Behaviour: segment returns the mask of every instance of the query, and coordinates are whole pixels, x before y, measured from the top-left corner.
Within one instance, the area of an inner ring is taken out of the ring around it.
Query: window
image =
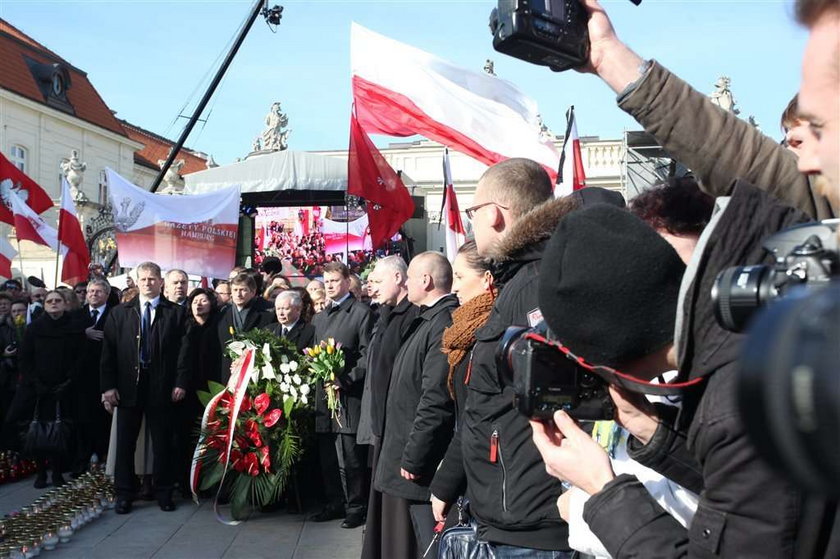
[[[12,145],[10,153],[10,160],[14,166],[24,173],[26,172],[27,154],[27,150],[19,145]]]

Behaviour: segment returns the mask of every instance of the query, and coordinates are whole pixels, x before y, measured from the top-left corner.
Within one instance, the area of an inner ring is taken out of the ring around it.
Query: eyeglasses
[[[492,201],[490,201],[470,207],[465,210],[465,213],[470,220],[472,220],[477,210],[489,205],[494,205],[500,208],[507,210],[510,208]]]

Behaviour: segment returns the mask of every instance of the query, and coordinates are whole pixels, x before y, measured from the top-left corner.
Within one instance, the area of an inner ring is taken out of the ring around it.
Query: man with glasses
[[[75,295],[79,301],[80,305],[83,306],[87,303],[87,291],[88,281],[83,281],[76,284],[73,289]]]

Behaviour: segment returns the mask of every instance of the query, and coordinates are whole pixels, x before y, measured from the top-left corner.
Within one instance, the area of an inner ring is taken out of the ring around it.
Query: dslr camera
[[[539,65],[546,66],[555,71],[561,71],[582,66],[586,63],[589,55],[588,16],[586,9],[578,0],[499,0],[497,7],[491,11],[489,25],[493,38],[493,46],[496,51]],[[637,6],[642,0],[631,0]]]
[[[826,286],[832,278],[840,276],[840,249],[837,238],[838,218],[817,223],[810,223],[792,227],[774,234],[765,241],[764,248],[775,256],[776,262],[772,265],[739,266],[725,269],[717,275],[711,294],[718,323],[725,329],[735,332],[743,332],[753,316],[760,307],[783,296],[796,286],[805,286],[809,289]]]
[[[579,364],[573,356],[564,353],[547,342],[547,328],[542,321],[536,328],[508,327],[496,350],[496,362],[506,384],[513,386],[515,403],[520,413],[530,418],[542,420],[552,418],[555,411],[562,410],[578,420],[610,420],[614,418],[615,409],[605,381]]]

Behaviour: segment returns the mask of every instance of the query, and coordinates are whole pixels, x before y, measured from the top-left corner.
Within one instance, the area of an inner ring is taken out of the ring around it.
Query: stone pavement
[[[306,522],[304,516],[283,513],[256,514],[249,520],[233,527],[223,525],[215,520],[211,502],[202,502],[200,507],[186,500],[177,500],[178,509],[173,512],[161,512],[155,502],[137,501],[132,514],[118,516],[111,509],[79,530],[68,543],[60,544],[55,550],[42,552],[42,559],[116,558],[195,559],[225,558],[270,559],[355,559],[361,556],[362,528],[347,530],[340,527],[340,520],[323,523]],[[32,489],[33,477],[17,483],[0,485],[0,516],[33,502],[44,490]]]

